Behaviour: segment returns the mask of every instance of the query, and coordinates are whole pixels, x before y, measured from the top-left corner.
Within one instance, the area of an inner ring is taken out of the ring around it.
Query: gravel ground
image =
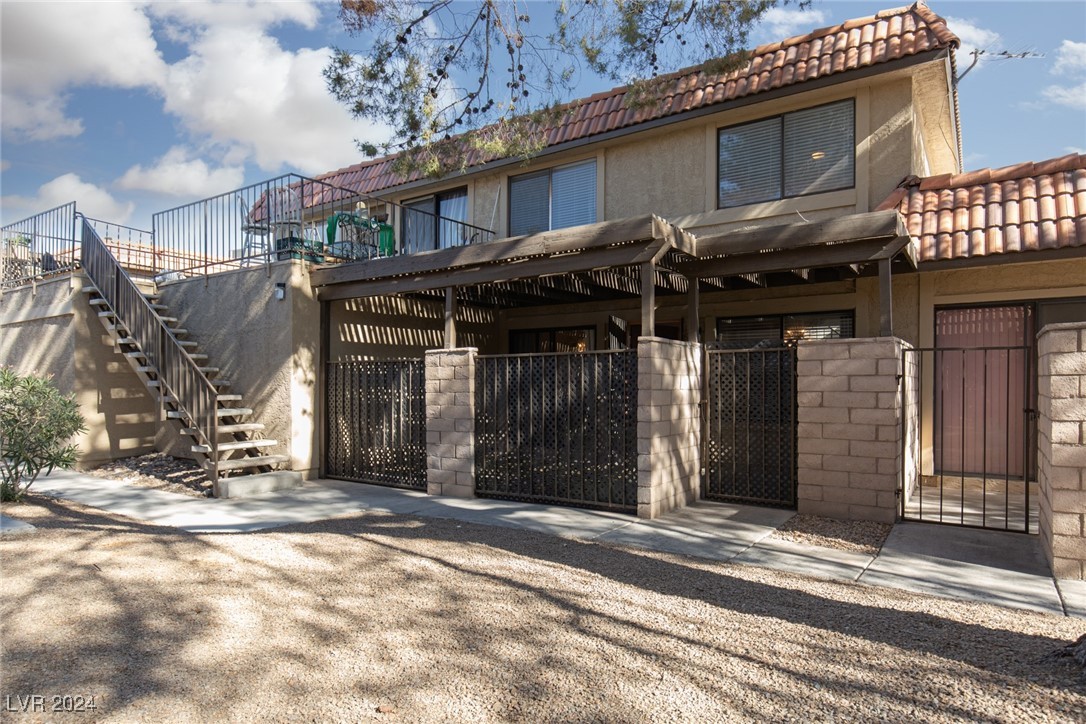
[[[0,639],[4,664],[1,696],[95,696],[94,714],[5,714],[5,720],[212,721],[835,721],[1086,721],[1086,673],[1073,657],[1051,655],[1084,633],[1083,621],[664,554],[601,546],[505,528],[373,513],[249,534],[195,535],[143,525],[63,501],[35,497],[4,512],[39,526],[35,533],[1,539]]]
[[[141,456],[117,460],[87,471],[88,474],[103,478],[121,480],[135,485],[198,497],[212,497],[212,484],[194,461],[177,458],[157,452]]]
[[[801,543],[852,551],[872,555],[877,555],[891,530],[892,525],[866,521],[843,521],[811,515],[797,515],[786,521],[772,536]]]

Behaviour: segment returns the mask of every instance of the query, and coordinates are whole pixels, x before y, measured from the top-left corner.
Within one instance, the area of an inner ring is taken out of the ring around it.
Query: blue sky
[[[382,140],[384,131],[354,120],[326,93],[321,71],[332,45],[353,46],[336,19],[337,3],[284,0],[277,2],[64,2],[0,0],[0,216],[4,224],[74,199],[87,215],[149,229],[152,213],[284,173],[315,175],[360,161],[354,139]],[[968,66],[972,47],[986,50],[981,62],[960,84],[965,168],[974,169],[1086,152],[1086,2],[933,0],[930,4],[963,40],[958,69]],[[754,43],[767,42],[897,6],[897,2],[815,0],[809,9],[775,11],[755,33]],[[579,88],[577,97],[610,87],[613,83],[588,77]],[[1037,53],[1043,58],[999,59],[1000,51]]]

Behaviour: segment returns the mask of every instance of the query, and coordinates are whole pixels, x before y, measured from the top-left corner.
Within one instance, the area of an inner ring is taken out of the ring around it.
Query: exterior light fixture
[[[274,298],[279,301],[282,301],[285,297],[285,283],[276,283],[274,291]]]

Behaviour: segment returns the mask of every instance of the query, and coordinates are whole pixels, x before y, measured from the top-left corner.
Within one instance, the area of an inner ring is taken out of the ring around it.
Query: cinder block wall
[[[897,495],[902,467],[902,409],[899,380],[904,342],[894,337],[804,341],[798,345],[797,387],[798,395],[798,512],[848,520],[868,520],[889,523],[896,521],[899,507]]]
[[[641,337],[638,343],[638,419],[637,442],[638,472],[638,517],[655,518],[673,509],[691,503],[700,496],[700,413],[702,353],[701,345],[652,337]]]
[[[1039,524],[1042,546],[1056,578],[1086,580],[1086,323],[1051,325],[1045,328],[1038,337],[1038,472],[1040,493]]]
[[[427,492],[432,495],[447,495],[461,497],[474,497],[475,481],[475,386],[476,347],[448,350],[432,350],[425,353],[426,437],[427,451]]]

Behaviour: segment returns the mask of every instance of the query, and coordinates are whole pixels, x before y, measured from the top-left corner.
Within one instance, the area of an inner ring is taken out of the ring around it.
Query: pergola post
[[[444,344],[444,349],[454,349],[457,343],[456,324],[456,317],[458,304],[456,294],[456,287],[446,287],[445,291]]]
[[[883,258],[878,261],[880,308],[880,336],[888,337],[893,335],[892,326],[892,300],[891,277],[891,258]]]
[[[642,321],[641,336],[650,337],[655,336],[655,264],[652,260],[642,263],[641,272]]]
[[[688,342],[697,343],[700,341],[700,313],[699,309],[700,301],[699,281],[697,277],[687,277],[688,284],[686,318],[686,338]]]

